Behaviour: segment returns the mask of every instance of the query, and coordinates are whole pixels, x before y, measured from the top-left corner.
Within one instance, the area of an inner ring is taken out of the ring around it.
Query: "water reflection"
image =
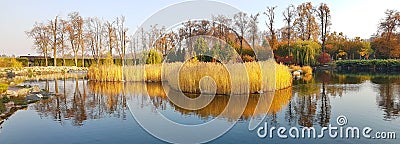
[[[41,101],[33,105],[34,109],[38,111],[40,116],[51,118],[63,125],[70,122],[73,126],[82,126],[86,120],[92,119],[111,118],[118,118],[124,120],[130,115],[126,101],[132,99],[139,108],[143,108],[156,107],[149,113],[156,112],[156,110],[167,111],[184,115],[191,115],[203,120],[208,120],[216,117],[222,113],[229,101],[229,96],[219,95],[215,96],[208,105],[198,110],[189,110],[178,106],[171,102],[167,96],[176,97],[181,96],[175,91],[163,86],[159,83],[146,83],[98,82],[85,80],[77,77],[72,79],[62,78],[56,78],[52,80],[46,80],[44,86],[47,90],[56,92],[56,96]],[[248,97],[248,103],[239,121],[247,121],[262,114],[267,114],[268,121],[272,125],[279,125],[283,123],[293,126],[304,126],[309,127],[314,125],[325,126],[330,125],[332,108],[331,101],[332,98],[345,96],[347,92],[356,92],[360,90],[361,84],[368,82],[374,83],[374,91],[377,91],[376,102],[377,106],[384,112],[383,117],[384,120],[392,120],[398,117],[400,108],[399,104],[400,96],[399,92],[400,80],[399,76],[375,75],[354,75],[339,74],[329,71],[316,71],[312,79],[306,79],[302,81],[297,81],[292,88],[281,90],[274,93],[268,93],[253,95],[237,95],[232,100],[239,103]],[[221,116],[229,121],[235,120],[233,115],[241,108],[236,108],[229,111]],[[198,107],[200,103],[196,103],[177,98],[180,103],[184,103],[191,107]],[[264,105],[271,105],[271,106],[256,110],[256,106],[259,101]],[[199,95],[186,94],[187,97],[194,98],[198,97]],[[280,115],[284,116],[285,121],[278,121]],[[205,97],[204,101],[208,101],[212,97]],[[152,105],[148,105],[147,100],[152,101]],[[148,93],[149,97],[142,96]]]
[[[320,71],[316,73],[315,80],[321,83],[329,85],[323,89],[326,90],[327,94],[331,96],[342,96],[348,91],[359,91],[362,83],[369,82],[374,84],[374,91],[377,91],[376,100],[377,105],[384,112],[383,117],[384,120],[391,120],[395,119],[399,116],[400,104],[400,74],[398,73],[379,74],[361,73],[357,73],[345,74],[337,73],[330,71]]]
[[[42,117],[50,117],[57,121],[62,125],[69,121],[70,121],[73,126],[82,126],[85,120],[92,119],[99,119],[105,117],[113,117],[125,119],[128,111],[126,105],[126,100],[122,92],[124,89],[117,89],[120,84],[111,83],[108,85],[102,85],[90,86],[94,84],[89,83],[85,80],[80,79],[76,77],[72,80],[68,80],[65,78],[61,80],[62,86],[60,87],[57,85],[60,80],[54,79],[54,89],[57,94],[59,88],[63,89],[63,93],[50,98],[45,100],[40,101],[33,105],[34,109],[36,109]],[[111,92],[116,90],[120,90],[119,95]]]
[[[88,81],[77,78],[72,80],[62,79],[54,79],[54,83],[50,84],[46,81],[45,88],[48,85],[53,85],[55,89],[49,89],[57,92],[59,88],[63,93],[37,103],[32,107],[39,112],[40,116],[44,117],[48,117],[53,119],[61,124],[71,121],[71,124],[75,126],[82,126],[85,120],[92,119],[97,119],[105,117],[113,117],[125,119],[127,115],[128,109],[126,104],[127,98],[133,98],[141,108],[148,107],[145,102],[147,99],[143,96],[147,91],[150,99],[155,107],[159,110],[165,110],[169,107],[183,115],[195,115],[203,119],[213,118],[219,115],[225,108],[229,100],[229,96],[221,95],[216,95],[210,104],[203,108],[198,110],[188,110],[180,107],[168,100],[167,93],[172,96],[177,96],[175,91],[168,89],[164,89],[160,83],[142,83],[100,82]],[[254,115],[267,114],[273,114],[282,110],[289,102],[292,95],[292,88],[275,92],[275,97],[272,101],[270,100],[273,93],[265,93],[261,95],[236,95],[232,100],[240,103],[245,97],[249,97],[248,103],[240,120],[247,120]],[[237,109],[232,109],[222,116],[230,121],[233,120],[233,115]],[[261,109],[255,112],[255,108],[259,100],[263,102],[262,105],[268,105],[272,104],[270,108]],[[186,96],[194,98],[199,95],[186,94]],[[185,102],[188,105],[196,105],[196,103]],[[62,84],[60,87],[58,83]],[[156,112],[154,108],[153,112]]]

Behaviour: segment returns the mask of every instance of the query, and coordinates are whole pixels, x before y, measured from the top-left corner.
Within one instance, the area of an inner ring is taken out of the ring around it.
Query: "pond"
[[[38,85],[42,88],[47,88],[53,92],[61,94],[29,105],[26,109],[19,110],[1,124],[0,135],[0,143],[164,143],[148,133],[136,121],[128,108],[142,111],[142,115],[151,119],[157,111],[169,119],[179,123],[190,125],[206,123],[217,117],[225,108],[230,100],[229,96],[218,95],[204,108],[197,110],[188,110],[176,105],[168,99],[167,94],[171,96],[177,96],[176,92],[163,86],[159,83],[104,83],[89,81],[79,78],[61,78],[45,81],[28,81],[22,84]],[[239,121],[226,133],[210,143],[265,143],[269,142],[276,143],[317,143],[397,143],[396,139],[338,138],[333,138],[326,136],[322,138],[286,138],[270,137],[262,138],[258,136],[257,129],[253,130],[248,129],[251,119],[264,114],[268,115],[265,120],[269,127],[301,128],[306,127],[313,127],[317,130],[330,125],[338,126],[337,118],[344,115],[347,119],[347,126],[363,128],[368,127],[373,129],[372,136],[376,132],[393,132],[400,133],[400,121],[399,117],[400,103],[400,74],[342,74],[330,71],[317,71],[311,76],[295,81],[292,88],[277,91],[272,93],[245,95],[238,95],[231,99],[234,103],[240,103],[248,97],[247,106],[239,118],[235,118],[234,113],[226,113],[219,117],[219,121],[226,123],[231,123],[235,120]],[[269,109],[255,110],[258,101],[263,101],[265,105],[270,105]],[[174,134],[173,130],[160,127],[159,130]],[[196,103],[182,101],[190,105],[196,105]],[[193,98],[199,95],[186,95]],[[197,135],[194,131],[191,135]],[[265,125],[262,123],[258,128]]]

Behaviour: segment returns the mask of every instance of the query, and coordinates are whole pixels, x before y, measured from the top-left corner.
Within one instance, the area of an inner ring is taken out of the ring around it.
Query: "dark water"
[[[216,96],[210,104],[199,110],[193,111],[184,109],[174,104],[167,98],[167,94],[175,95],[173,90],[165,89],[158,83],[145,84],[141,83],[101,83],[83,80],[78,78],[70,78],[47,81],[35,81],[26,83],[33,85],[37,84],[44,88],[48,86],[49,90],[62,94],[30,105],[24,110],[19,110],[3,123],[0,130],[0,143],[127,143],[159,143],[163,142],[149,134],[136,122],[129,110],[127,102],[133,102],[130,108],[143,111],[144,115],[150,119],[158,111],[169,119],[179,123],[193,125],[211,121],[223,111],[229,101],[229,96]],[[333,139],[327,136],[323,138],[292,138],[282,139],[275,136],[271,138],[259,138],[256,130],[248,131],[249,121],[253,118],[267,113],[265,121],[270,126],[289,128],[293,126],[298,128],[307,127],[313,127],[317,130],[329,125],[338,126],[336,118],[341,115],[346,116],[348,121],[346,126],[358,127],[360,128],[369,127],[373,128],[372,136],[377,132],[396,132],[397,138],[400,133],[400,122],[399,118],[400,102],[400,74],[381,74],[377,75],[363,74],[342,74],[326,71],[315,72],[313,78],[306,78],[295,82],[295,85],[291,88],[261,95],[250,95],[236,96],[234,101],[240,103],[242,99],[248,97],[248,103],[239,119],[235,118],[234,114],[235,108],[229,113],[222,115],[219,121],[229,123],[238,120],[234,127],[225,134],[210,143],[303,143],[398,143],[397,139],[371,139],[363,138],[357,139],[337,138]],[[254,112],[258,101],[267,99],[273,97],[272,101],[264,101],[263,105],[271,105],[269,109]],[[167,131],[174,134],[174,130],[159,127],[159,131]],[[196,131],[191,135],[200,135]],[[187,95],[192,98],[197,95]],[[143,96],[147,92],[150,96]]]

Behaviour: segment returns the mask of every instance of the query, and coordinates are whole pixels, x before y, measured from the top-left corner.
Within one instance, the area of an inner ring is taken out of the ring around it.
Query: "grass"
[[[154,82],[167,81],[171,88],[189,93],[213,93],[214,91],[218,94],[235,94],[254,93],[277,90],[286,88],[292,86],[292,80],[291,75],[287,66],[279,64],[272,60],[268,60],[270,61],[238,63],[229,63],[224,65],[220,63],[190,62],[182,63],[167,63],[163,65],[159,64],[142,65],[121,67],[116,65],[97,65],[89,67],[88,78],[95,81],[125,81],[138,82],[149,81]]]

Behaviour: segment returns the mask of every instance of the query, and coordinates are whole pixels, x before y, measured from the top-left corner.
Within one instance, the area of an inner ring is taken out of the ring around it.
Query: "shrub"
[[[6,92],[8,89],[8,85],[6,84],[0,83],[0,94]]]
[[[331,62],[331,56],[327,53],[322,53],[318,58],[318,62],[321,64],[325,64]]]
[[[16,60],[18,59],[14,58],[0,58],[0,67],[9,67],[16,68],[20,68],[22,67],[22,63]]]
[[[162,61],[162,54],[153,49],[151,49],[148,54],[146,60],[146,64],[160,64]]]
[[[311,75],[313,70],[310,66],[303,66],[301,69],[305,75]]]
[[[292,71],[296,71],[301,70],[301,67],[296,65],[290,65],[290,67],[289,67]]]

